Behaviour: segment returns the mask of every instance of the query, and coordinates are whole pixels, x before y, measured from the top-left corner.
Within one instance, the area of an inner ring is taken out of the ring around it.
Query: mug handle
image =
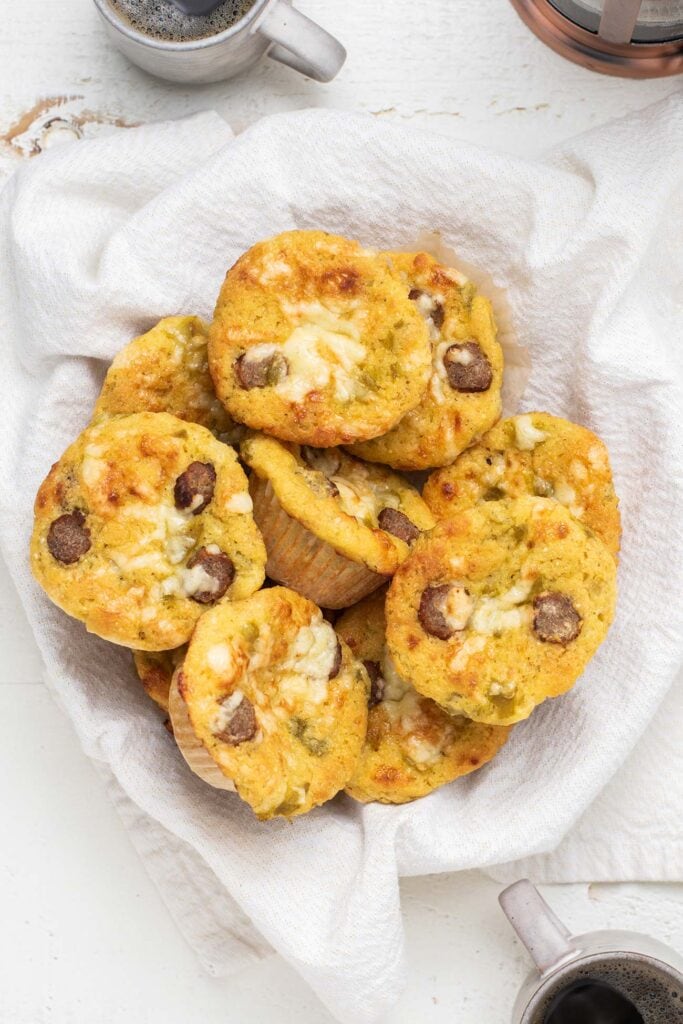
[[[294,8],[285,0],[274,0],[267,8],[254,28],[273,43],[266,55],[319,82],[329,82],[338,74],[346,59],[346,50],[338,40],[315,22]]]
[[[578,949],[572,944],[569,931],[553,912],[537,890],[528,879],[523,879],[503,890],[499,896],[499,902],[510,923],[530,955],[541,974],[576,956]]]

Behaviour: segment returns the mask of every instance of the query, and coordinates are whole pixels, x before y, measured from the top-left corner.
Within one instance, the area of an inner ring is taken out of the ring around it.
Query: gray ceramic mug
[[[638,1005],[638,994],[643,992],[650,1011],[645,1019],[668,1024],[683,1020],[683,959],[673,950],[651,937],[628,931],[599,931],[573,936],[553,912],[533,885],[526,879],[513,884],[500,894],[499,903],[536,966],[524,983],[513,1008],[512,1024],[537,1024],[542,1021],[554,997],[574,982],[589,978],[611,984]]]
[[[291,6],[290,0],[257,0],[239,21],[220,34],[181,42],[161,40],[138,31],[128,22],[119,16],[108,0],[94,0],[111,42],[133,63],[157,77],[183,83],[206,83],[224,80],[242,72],[265,54],[315,80],[325,82],[335,77],[345,61],[346,52],[342,44],[319,25]]]

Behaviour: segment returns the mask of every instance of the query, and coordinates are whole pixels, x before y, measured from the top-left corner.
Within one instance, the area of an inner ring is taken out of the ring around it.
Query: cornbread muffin
[[[332,798],[349,779],[361,750],[367,722],[368,675],[313,603],[286,588],[276,587],[258,593],[244,601],[217,606],[199,620],[176,684],[196,738],[204,745],[206,755],[233,784],[239,794],[262,820],[278,815],[290,818],[304,813]],[[177,741],[182,748],[186,736],[177,720],[173,700],[170,708]]]
[[[366,740],[355,772],[346,786],[346,792],[362,802],[404,803],[425,795],[440,786],[475,770],[493,757],[507,739],[509,728],[472,722],[466,718],[449,715],[433,701],[423,696],[397,674],[385,649],[384,590],[374,593],[341,615],[335,626],[337,633],[366,668],[371,682]]]
[[[353,446],[353,453],[368,460],[388,464],[397,469],[419,470],[448,464],[476,438],[491,427],[501,415],[501,391],[503,368],[503,352],[496,339],[496,328],[490,303],[457,271],[443,266],[425,252],[388,254],[401,277],[410,298],[426,321],[430,335],[432,366],[429,387],[420,404],[402,418],[398,425],[384,435]]]
[[[156,652],[138,651],[133,651],[134,665],[139,678],[148,696],[163,710],[169,712],[169,695],[173,674],[176,669],[183,661],[186,651],[186,644],[173,650]]]
[[[220,293],[210,331],[209,361],[217,393],[234,419],[284,440],[323,447],[363,440],[386,432],[421,401],[429,379],[431,356],[427,327],[386,258],[361,248],[358,243],[318,231],[290,231],[254,245],[229,271]]]
[[[456,460],[455,464],[431,474],[425,486],[423,496],[436,516],[440,519],[482,502],[529,495],[553,497],[602,540],[616,558],[620,542],[620,516],[606,447],[598,437],[586,428],[546,413],[532,412],[503,420]]]
[[[241,456],[251,470],[250,489],[254,503],[254,517],[264,536],[268,555],[267,576],[293,588],[327,609],[347,607],[381,585],[407,556],[414,539],[434,525],[435,520],[416,490],[403,478],[380,466],[363,463],[337,448],[319,449],[283,443],[263,435],[250,435],[241,445]]]
[[[438,524],[428,536],[418,540],[409,559],[398,569],[387,595],[387,646],[398,672],[448,711],[492,724],[511,724],[527,717],[544,699],[562,694],[572,686],[604,638],[613,617],[616,597],[616,564],[606,546],[579,523],[562,505],[552,499],[523,497],[513,500],[492,501],[460,512]]]
[[[167,412],[181,419],[201,424],[226,444],[239,442],[243,428],[234,422],[216,396],[208,367],[207,342],[207,327],[200,318],[193,316],[174,316],[162,319],[154,328],[129,343],[117,354],[108,371],[93,413],[93,422],[98,422],[116,415],[144,412]]]
[[[32,572],[52,601],[102,638],[136,649],[154,651],[174,649],[187,641],[200,615],[208,606],[222,600],[238,600],[252,594],[264,581],[265,547],[254,522],[246,478],[232,449],[216,440],[208,430],[164,413],[142,413],[109,420],[86,429],[53,467],[37,493],[31,555]]]

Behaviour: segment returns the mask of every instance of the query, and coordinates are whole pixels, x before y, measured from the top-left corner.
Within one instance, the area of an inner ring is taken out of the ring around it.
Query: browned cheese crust
[[[384,433],[420,402],[429,379],[431,360],[427,327],[386,258],[365,250],[356,242],[317,231],[291,231],[254,245],[228,272],[217,303],[209,341],[210,366],[217,393],[234,419],[284,440],[324,447],[365,439]]]

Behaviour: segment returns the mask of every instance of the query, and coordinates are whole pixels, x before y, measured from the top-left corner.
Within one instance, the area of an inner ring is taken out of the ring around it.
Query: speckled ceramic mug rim
[[[109,0],[93,0],[99,12],[114,29],[130,39],[153,50],[180,52],[188,52],[210,48],[234,37],[248,28],[255,28],[257,19],[274,0],[254,0],[253,4],[236,23],[219,33],[195,39],[183,41],[162,40],[139,31],[129,24],[115,13]]]
[[[661,973],[664,979],[675,983],[683,987],[683,975],[670,963],[644,953],[627,950],[606,950],[590,952],[577,949],[575,955],[569,956],[555,968],[539,976],[537,987],[531,995],[529,1001],[519,1015],[517,1024],[532,1024],[532,1017],[541,1008],[551,989],[568,974],[579,968],[595,966],[609,962],[641,964]]]

